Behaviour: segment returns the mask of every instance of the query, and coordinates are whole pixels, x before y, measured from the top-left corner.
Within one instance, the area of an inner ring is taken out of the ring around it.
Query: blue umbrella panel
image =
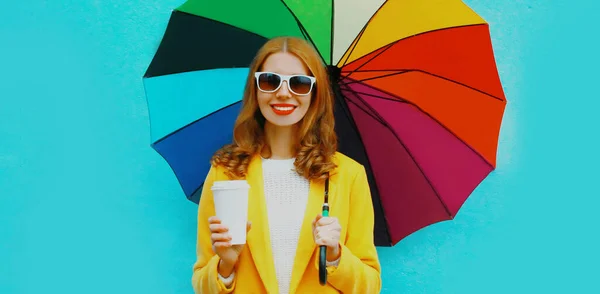
[[[248,66],[259,48],[267,39],[232,26],[174,10],[160,45],[143,78],[150,119],[152,147],[162,156],[172,169],[187,198],[193,202],[198,203],[203,182],[210,167],[210,158],[220,147],[231,142],[234,122],[241,106],[241,101],[248,73]]]

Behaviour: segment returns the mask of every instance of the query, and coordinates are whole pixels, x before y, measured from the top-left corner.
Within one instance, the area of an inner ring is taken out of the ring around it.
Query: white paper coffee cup
[[[227,226],[232,237],[231,244],[246,244],[246,231],[248,215],[248,196],[250,187],[246,180],[228,180],[226,181],[215,181],[211,189],[213,193],[214,203],[216,215],[221,221],[221,223]]]

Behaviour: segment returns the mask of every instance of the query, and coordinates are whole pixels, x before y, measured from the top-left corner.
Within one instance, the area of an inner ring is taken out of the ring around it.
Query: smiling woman
[[[241,109],[233,130],[234,144],[228,145],[218,152],[213,159],[213,165],[225,161],[232,177],[243,177],[248,164],[237,160],[237,156],[245,158],[259,152],[265,159],[273,156],[277,159],[278,154],[272,154],[274,148],[280,149],[274,153],[281,153],[283,158],[298,157],[297,166],[299,172],[308,179],[324,179],[327,172],[331,171],[334,167],[330,159],[338,147],[334,130],[333,99],[326,70],[316,50],[307,42],[298,38],[275,38],[266,43],[259,51],[250,68]],[[279,138],[286,136],[286,140],[292,140],[293,144],[281,144]],[[321,128],[324,124],[332,128]]]
[[[198,213],[197,260],[193,268],[193,287],[197,293],[229,293],[237,289],[257,293],[377,293],[381,290],[380,266],[373,238],[374,212],[365,168],[354,160],[336,151],[337,139],[334,129],[333,97],[328,75],[317,51],[307,42],[299,38],[280,37],[269,40],[261,47],[250,66],[240,112],[235,123],[233,143],[223,146],[215,154],[201,194]],[[228,227],[215,217],[214,196],[210,188],[215,181],[244,179],[250,184],[249,199],[247,244],[232,244],[232,237]],[[321,211],[324,194],[332,207],[330,215]],[[360,212],[361,218],[349,216]]]
[[[246,142],[243,129],[256,129],[262,125],[241,124],[234,128],[235,116],[239,115],[245,85],[250,81],[254,91],[245,95],[256,95],[260,73],[266,73],[261,93],[274,89],[292,92],[294,99],[301,99],[299,79],[249,66],[256,53],[269,39],[280,36],[295,36],[313,45],[310,52],[319,51],[319,65],[307,63],[304,73],[316,79],[310,92],[315,96],[301,123],[294,127],[301,133],[313,118],[311,110],[326,83],[314,68],[327,67],[334,100],[336,149],[365,167],[375,212],[375,245],[392,247],[405,237],[429,225],[454,218],[471,193],[495,168],[499,133],[506,101],[496,67],[488,23],[461,1],[407,1],[359,0],[331,1],[319,6],[312,0],[290,1],[267,0],[258,5],[253,1],[218,1],[190,0],[173,12],[162,41],[144,79],[151,121],[152,147],[169,163],[188,199],[198,203],[213,153],[237,136],[237,155],[230,162],[241,176],[247,164],[238,164],[254,153],[253,136],[264,136],[265,132],[251,132]],[[299,169],[318,176],[327,163],[327,152],[320,153],[313,147],[320,144],[312,132],[307,132],[297,144]],[[264,112],[285,120],[296,115],[299,105],[288,101]],[[327,127],[322,130],[323,148],[331,148]],[[252,124],[255,112],[245,112],[242,119]],[[314,172],[306,169],[308,159],[317,161]],[[273,144],[265,144],[261,154],[268,157]],[[256,121],[264,122],[265,116],[259,112]],[[290,52],[304,62],[303,56]],[[243,134],[232,134],[235,128]]]
[[[257,84],[259,90],[257,94],[257,101],[262,114],[266,119],[264,128],[266,132],[273,131],[273,126],[284,127],[292,127],[302,119],[307,112],[311,104],[310,90],[314,80],[309,74],[301,59],[290,53],[284,51],[275,53],[269,56],[265,61],[262,67],[262,70],[273,73],[260,73]],[[287,75],[283,81],[281,74]]]

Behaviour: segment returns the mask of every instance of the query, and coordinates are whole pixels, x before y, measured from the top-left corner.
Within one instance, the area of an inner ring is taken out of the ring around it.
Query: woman
[[[374,216],[369,187],[363,166],[335,150],[337,145],[334,129],[333,100],[326,71],[316,50],[302,39],[283,37],[270,40],[260,49],[251,65],[243,100],[243,105],[234,127],[234,143],[216,152],[201,195],[198,214],[197,260],[193,268],[193,287],[196,293],[355,293],[365,294],[378,293],[381,287],[380,266],[373,240]],[[245,178],[250,183],[247,240],[246,245],[231,245],[227,228],[216,218],[211,189],[213,181]],[[327,246],[327,261],[328,281],[323,287],[319,282],[318,273],[319,248],[322,244]],[[322,217],[321,212],[327,176],[328,180],[330,213],[329,217]]]

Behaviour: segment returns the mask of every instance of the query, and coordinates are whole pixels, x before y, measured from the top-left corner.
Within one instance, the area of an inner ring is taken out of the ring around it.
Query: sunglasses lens
[[[259,75],[258,81],[258,85],[261,90],[266,91],[273,91],[278,88],[281,82],[281,78],[277,75],[269,73],[264,73]]]
[[[296,93],[302,95],[308,94],[311,90],[311,83],[312,85],[311,79],[305,76],[295,76],[291,78],[289,82],[291,90]]]

